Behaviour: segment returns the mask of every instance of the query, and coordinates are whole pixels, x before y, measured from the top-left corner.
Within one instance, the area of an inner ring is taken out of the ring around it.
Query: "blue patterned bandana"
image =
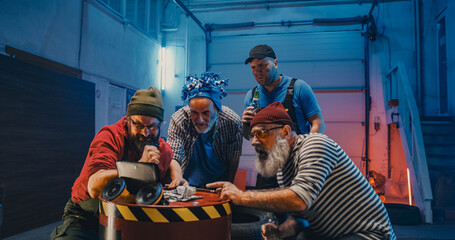
[[[221,99],[227,95],[227,92],[221,86],[228,86],[228,79],[219,79],[221,75],[214,73],[206,72],[200,75],[202,76],[199,79],[196,75],[192,76],[191,75],[186,78],[186,83],[182,90],[182,102],[188,98],[188,100],[197,97],[206,97],[211,99],[220,112],[222,111],[221,104]]]

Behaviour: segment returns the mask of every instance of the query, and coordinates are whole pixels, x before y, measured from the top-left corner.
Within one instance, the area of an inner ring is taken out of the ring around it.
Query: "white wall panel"
[[[239,116],[241,119],[244,109],[244,105],[243,101],[244,99],[245,93],[241,92],[240,93],[230,92],[226,97],[222,99],[222,104],[227,106],[236,112]]]
[[[360,123],[334,123],[328,122],[326,125],[326,134],[341,146],[346,153],[347,153],[349,157],[354,158],[360,158],[362,155],[362,151],[364,151],[363,143],[364,141],[364,126]]]
[[[151,85],[159,86],[159,52],[161,47],[159,43],[140,32],[133,26],[112,15],[95,1],[68,0],[64,1],[55,0],[41,1],[29,1],[0,1],[0,47],[7,45],[74,68],[82,70],[83,78],[96,82],[100,95],[96,102],[96,129],[107,124],[108,93],[107,83],[112,82],[121,86],[127,86],[133,89],[147,88]]]
[[[45,58],[71,66],[75,66],[77,62],[77,56],[79,45],[80,23],[80,16],[82,1],[69,1],[50,0],[46,1],[0,1],[0,45],[8,45],[21,50],[44,57]]]
[[[186,51],[185,47],[181,46],[169,46],[169,44],[166,48],[166,76],[164,80],[166,88],[162,92],[163,101],[164,109],[164,119],[161,125],[161,136],[167,137],[167,133],[171,116],[175,111],[175,107],[183,105],[183,101],[181,101],[181,93],[182,85],[184,81],[185,69],[183,66],[185,66],[186,55]]]
[[[229,78],[229,84],[225,89],[231,90],[235,90],[246,91],[254,87],[257,83],[252,74],[250,66],[243,63],[233,64],[213,65],[210,71],[220,73],[222,78]]]
[[[150,85],[159,86],[159,60],[161,45],[138,32],[133,26],[121,23],[101,11],[97,8],[85,2],[86,6],[84,32],[82,41],[81,70],[85,71],[91,74],[97,74],[113,80],[113,82],[124,84],[138,88],[148,88]]]
[[[323,115],[326,122],[331,122],[335,123],[340,122],[364,122],[365,112],[365,97],[364,93],[360,92],[350,93],[345,93],[316,93],[316,97],[322,110]]]
[[[346,89],[356,89],[358,90],[364,88],[365,83],[364,76],[364,65],[361,60],[346,60],[320,61],[298,62],[281,62],[279,58],[278,61],[279,71],[283,74],[305,80],[314,90],[329,89],[339,89],[337,90]]]
[[[200,29],[198,25],[192,21],[186,20],[190,22],[188,24],[189,32],[188,34],[189,42],[186,43],[188,48],[188,56],[186,56],[188,61],[187,66],[188,64],[187,74],[195,74],[195,73],[199,74],[205,71],[206,67],[206,51],[205,36],[204,32]]]

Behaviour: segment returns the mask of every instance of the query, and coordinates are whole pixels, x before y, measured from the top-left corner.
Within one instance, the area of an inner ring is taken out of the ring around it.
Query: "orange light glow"
[[[409,168],[407,168],[407,174],[408,188],[408,192],[409,204],[411,207],[412,203],[411,190],[410,178],[410,175]]]

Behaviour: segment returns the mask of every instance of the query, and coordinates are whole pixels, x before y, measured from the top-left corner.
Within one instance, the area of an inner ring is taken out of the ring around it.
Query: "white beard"
[[[218,119],[218,114],[216,114],[210,121],[208,125],[208,126],[203,133],[205,134],[206,133],[210,131],[213,127],[217,121]]]
[[[216,123],[218,119],[218,114],[214,114],[209,120],[208,125],[207,123],[207,128],[203,129],[202,129],[199,127],[193,122],[193,124],[196,129],[198,133],[203,133],[205,134],[209,132],[213,127]]]
[[[268,151],[261,146],[258,146],[255,148],[256,152],[261,151],[262,154],[258,153],[256,157],[255,165],[258,173],[265,177],[271,177],[277,174],[278,170],[282,168],[287,160],[290,154],[290,146],[285,139],[284,139],[278,134],[272,147],[269,151]]]

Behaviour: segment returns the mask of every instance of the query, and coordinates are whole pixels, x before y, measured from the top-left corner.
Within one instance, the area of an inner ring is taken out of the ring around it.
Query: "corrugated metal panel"
[[[243,112],[243,100],[246,92],[253,86],[257,84],[251,72],[249,65],[244,65],[244,61],[248,56],[249,50],[254,46],[260,44],[268,44],[274,48],[278,61],[278,69],[280,73],[305,80],[315,90],[326,124],[325,134],[332,138],[339,143],[355,163],[360,168],[364,141],[364,127],[361,123],[365,121],[365,94],[361,91],[365,88],[364,71],[364,40],[359,31],[341,31],[337,32],[318,32],[308,33],[235,37],[221,37],[212,39],[209,57],[212,71],[217,72],[230,79],[230,85],[228,89],[232,92],[222,102],[242,116]],[[255,175],[254,163],[254,151],[248,141],[244,146],[242,160],[239,168],[245,168]],[[253,185],[254,177],[249,177],[246,185]],[[319,91],[321,90],[342,90],[340,91]],[[342,91],[344,90],[357,90],[355,91]]]

